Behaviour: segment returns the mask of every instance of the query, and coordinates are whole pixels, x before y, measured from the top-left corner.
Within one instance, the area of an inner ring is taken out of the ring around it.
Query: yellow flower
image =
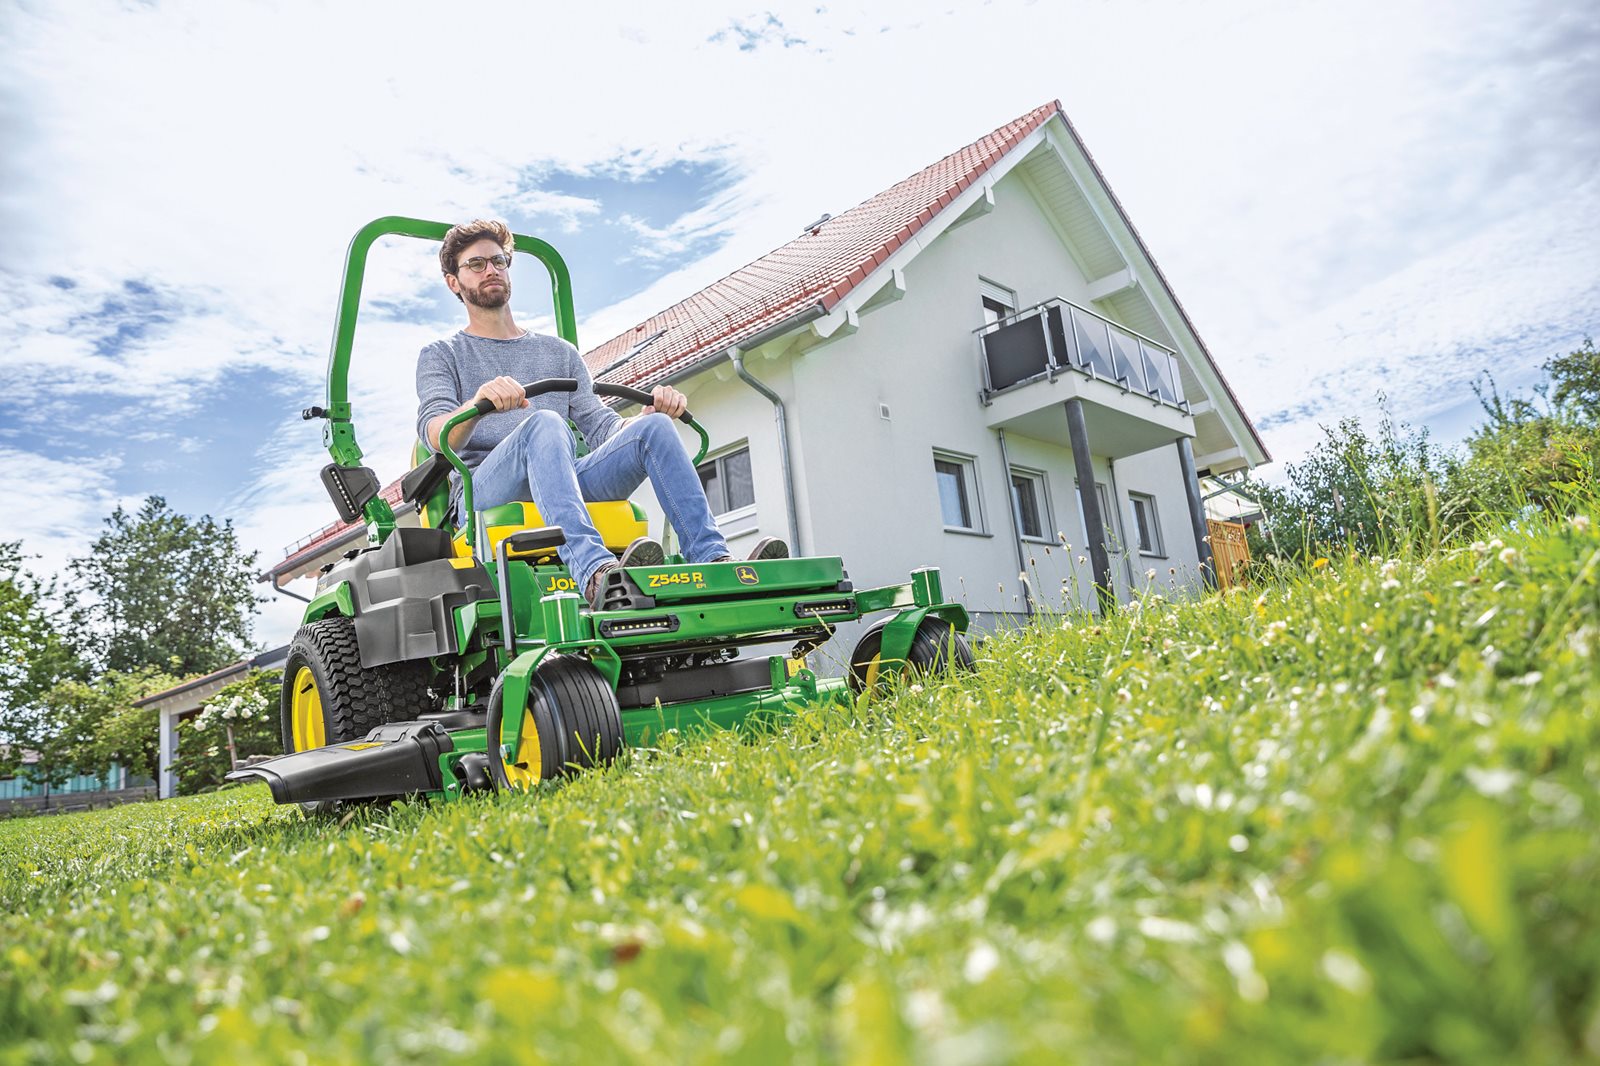
[[[1326,557],[1318,557],[1312,564],[1312,569],[1323,569],[1329,565],[1329,559]]]

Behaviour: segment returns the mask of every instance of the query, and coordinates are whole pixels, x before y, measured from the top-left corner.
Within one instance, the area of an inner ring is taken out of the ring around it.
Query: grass
[[[418,1062],[492,1055],[499,1061],[1137,1062],[1564,1062],[1600,1056],[1600,592],[1600,529],[1552,521],[1501,534],[1504,542],[1391,561],[1344,559],[1195,604],[1150,600],[1107,621],[1056,618],[986,643],[976,675],[927,681],[859,712],[809,712],[775,735],[674,737],[607,770],[525,796],[364,813],[334,824],[272,807],[263,787],[85,815],[0,823],[0,1062]]]

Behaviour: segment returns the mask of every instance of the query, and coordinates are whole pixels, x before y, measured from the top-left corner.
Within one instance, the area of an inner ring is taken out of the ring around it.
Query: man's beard
[[[485,292],[481,286],[475,289],[463,286],[463,295],[467,303],[486,309],[497,309],[506,305],[509,301],[510,291],[509,283],[504,283],[498,289]]]

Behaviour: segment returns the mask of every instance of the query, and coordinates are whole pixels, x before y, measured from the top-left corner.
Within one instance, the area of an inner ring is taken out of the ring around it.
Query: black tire
[[[946,671],[953,648],[953,664],[957,669],[971,670],[975,662],[969,643],[964,635],[956,631],[950,623],[940,618],[930,616],[924,618],[917,628],[907,655],[907,664],[909,671],[918,675]],[[880,662],[883,631],[891,619],[884,619],[872,625],[858,642],[851,656],[849,684],[857,694],[868,688],[868,677],[877,673],[875,666]],[[875,676],[875,687],[881,687],[883,680]]]
[[[429,688],[431,672],[426,662],[396,663],[369,669],[361,665],[354,620],[335,616],[301,626],[292,640],[285,665],[280,700],[280,724],[285,753],[296,752],[293,713],[297,685],[310,680],[320,701],[324,744],[347,743],[362,739],[374,728],[392,722],[413,720],[437,707]],[[334,810],[337,803],[302,803],[306,810],[316,812]]]
[[[537,781],[550,780],[577,770],[607,764],[619,755],[625,741],[619,707],[614,689],[587,659],[570,655],[553,655],[544,660],[530,679],[528,712],[538,733],[540,753]],[[521,762],[510,769],[509,776],[521,784],[531,783],[533,766]]]

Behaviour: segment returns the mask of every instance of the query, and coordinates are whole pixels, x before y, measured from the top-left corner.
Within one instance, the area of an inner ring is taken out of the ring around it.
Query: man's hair
[[[453,227],[446,233],[440,252],[440,266],[445,275],[456,275],[459,270],[458,258],[462,250],[477,241],[485,238],[493,240],[508,254],[513,251],[513,236],[507,225],[499,220],[476,219]]]

